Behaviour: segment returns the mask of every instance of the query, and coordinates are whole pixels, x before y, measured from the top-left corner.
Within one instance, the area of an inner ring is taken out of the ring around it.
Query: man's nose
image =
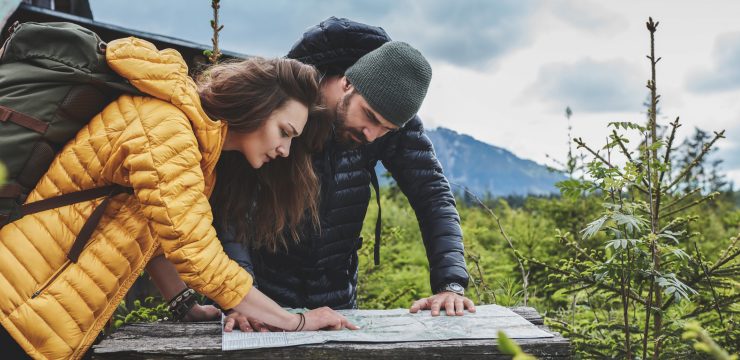
[[[371,127],[367,127],[363,129],[363,133],[365,136],[368,142],[372,142],[376,140],[377,138],[381,137],[387,133],[388,129],[385,128],[380,126],[375,126]]]

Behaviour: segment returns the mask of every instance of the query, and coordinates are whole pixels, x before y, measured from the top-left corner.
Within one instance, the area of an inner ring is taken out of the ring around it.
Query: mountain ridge
[[[503,148],[480,141],[467,134],[459,133],[444,126],[424,131],[432,142],[436,155],[442,166],[445,175],[452,184],[453,192],[460,193],[464,190],[458,185],[464,185],[479,197],[488,196],[529,195],[544,195],[558,192],[555,183],[564,180],[565,176],[531,160],[519,158],[510,151]],[[375,172],[382,175],[386,172],[380,163]],[[381,183],[387,184],[391,181],[380,176]]]

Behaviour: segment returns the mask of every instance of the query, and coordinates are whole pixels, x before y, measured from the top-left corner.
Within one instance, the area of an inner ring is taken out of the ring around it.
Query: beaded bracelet
[[[186,288],[168,302],[169,308],[173,315],[173,319],[178,321],[182,320],[196,303],[195,291],[190,288]]]

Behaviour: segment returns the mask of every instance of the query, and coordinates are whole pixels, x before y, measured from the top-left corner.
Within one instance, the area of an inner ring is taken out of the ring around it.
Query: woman
[[[277,213],[279,201],[288,201],[289,214],[243,233],[251,239],[262,238],[276,246],[285,240],[276,235],[285,227],[292,230],[305,209],[316,213],[305,187],[316,186],[306,153],[311,142],[303,141],[291,148],[292,138],[322,132],[320,124],[307,123],[307,114],[317,97],[316,73],[312,68],[290,60],[254,60],[213,71],[198,87],[187,75],[187,66],[175,50],[158,51],[151,43],[131,37],[110,42],[105,56],[110,67],[150,97],[122,96],[104,109],[59,153],[26,202],[31,202],[83,189],[118,184],[133,188],[133,193],[114,196],[77,262],[66,259],[77,233],[100,200],[84,202],[27,216],[0,229],[0,322],[3,334],[33,358],[75,359],[83,356],[142,270],[155,257],[148,269],[158,278],[167,278],[167,269],[174,270],[188,286],[214,300],[220,306],[288,331],[328,328],[356,328],[344,318],[326,307],[298,315],[288,313],[251,286],[250,275],[225,255],[214,230],[208,198],[214,188],[215,174],[221,153],[238,152],[252,168],[266,170],[257,172],[245,166],[243,176],[238,168],[218,167],[224,178],[223,190],[236,189],[232,201],[221,209],[227,211],[246,199],[256,208],[265,207],[267,211],[253,210],[249,223]],[[174,309],[182,308],[190,292],[175,295]],[[237,98],[254,106],[231,107]],[[302,154],[286,159],[291,150]],[[239,180],[249,180],[246,187],[239,187]]]

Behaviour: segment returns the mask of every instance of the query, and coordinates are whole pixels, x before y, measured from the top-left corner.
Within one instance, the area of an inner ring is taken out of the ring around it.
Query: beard
[[[350,93],[344,95],[337,105],[334,112],[334,120],[333,118],[335,140],[342,146],[349,149],[353,149],[369,143],[362,131],[351,127],[347,126],[347,109],[351,98],[356,94],[355,90]]]

